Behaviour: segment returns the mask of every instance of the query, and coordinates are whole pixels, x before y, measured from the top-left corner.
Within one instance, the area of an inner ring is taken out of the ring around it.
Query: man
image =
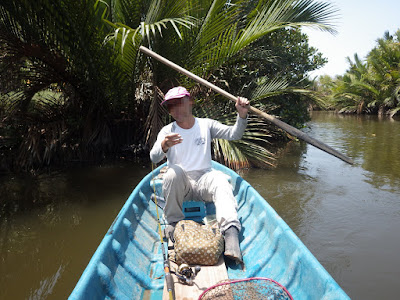
[[[156,163],[167,157],[168,170],[164,176],[163,185],[163,192],[166,202],[164,212],[169,225],[166,229],[166,235],[172,236],[176,223],[184,218],[182,207],[183,201],[192,199],[215,203],[217,220],[221,230],[225,237],[225,250],[224,255],[238,262],[242,262],[242,256],[240,251],[238,234],[242,228],[237,215],[237,203],[232,191],[232,187],[224,174],[211,168],[211,142],[213,138],[221,138],[229,140],[235,140],[241,138],[247,125],[247,116],[249,103],[247,99],[238,97],[236,104],[238,114],[235,125],[231,126],[224,125],[215,120],[198,118],[194,117],[192,113],[193,102],[188,91],[183,86],[170,89],[166,94],[162,104],[166,105],[170,115],[176,120],[162,128],[150,153],[151,160]]]

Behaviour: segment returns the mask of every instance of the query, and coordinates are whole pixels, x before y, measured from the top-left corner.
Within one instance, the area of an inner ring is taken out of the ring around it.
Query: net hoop
[[[278,286],[286,293],[290,300],[293,300],[293,298],[287,289],[282,285],[278,282],[274,280],[269,278],[259,277],[251,277],[253,278],[238,279],[230,280],[218,283],[208,288],[199,296],[198,300],[201,300],[203,296],[207,294],[207,292],[208,292],[216,288],[221,286],[228,285],[236,283],[251,281],[258,280],[271,282],[277,285]]]

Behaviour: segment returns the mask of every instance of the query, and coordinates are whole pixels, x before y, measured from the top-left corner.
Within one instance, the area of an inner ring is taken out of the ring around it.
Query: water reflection
[[[314,192],[312,185],[308,188],[304,188],[304,182],[313,182],[313,178],[308,174],[304,172],[304,166],[301,164],[302,158],[307,149],[306,144],[297,144],[293,142],[288,145],[279,155],[278,164],[278,168],[268,170],[252,169],[242,176],[251,183],[254,188],[269,202],[283,219],[288,221],[289,226],[293,228],[300,228],[302,218],[303,214],[307,214],[308,211],[304,209],[305,203],[313,196]]]
[[[326,113],[314,113],[313,120],[313,125],[315,129],[316,138],[324,140],[329,140],[333,145],[344,151],[358,163],[365,170],[370,172],[368,176],[371,179],[367,182],[378,188],[385,185],[390,185],[394,188],[398,187],[400,183],[400,122],[386,117],[370,116],[355,116],[337,115]],[[329,132],[330,138],[326,132]]]
[[[3,177],[0,185],[2,208],[0,222],[0,299],[65,299],[71,291],[108,228],[134,187],[150,169],[128,163],[119,165],[81,168],[33,177]]]
[[[400,274],[400,261],[398,255],[400,248],[400,154],[400,123],[368,116],[339,116],[327,113],[314,114],[307,131],[310,135],[328,144],[354,159],[355,165],[351,166],[311,146],[303,144],[293,144],[280,159],[278,169],[265,171],[251,170],[244,176],[263,195],[349,295],[353,299],[388,299],[398,294],[396,288]]]
[[[44,279],[40,281],[40,287],[34,290],[31,290],[29,297],[30,300],[36,300],[45,299],[50,295],[51,295],[56,284],[61,277],[61,276],[65,269],[65,265],[60,265],[55,273]]]

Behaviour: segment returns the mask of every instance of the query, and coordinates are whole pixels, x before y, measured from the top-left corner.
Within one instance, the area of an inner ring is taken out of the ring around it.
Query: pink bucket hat
[[[182,98],[186,96],[190,97],[190,93],[184,87],[180,86],[170,89],[165,95],[164,100],[161,104],[163,104],[167,101],[173,99]]]

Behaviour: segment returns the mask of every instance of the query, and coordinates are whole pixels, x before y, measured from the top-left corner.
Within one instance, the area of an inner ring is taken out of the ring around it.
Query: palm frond
[[[288,84],[287,80],[277,77],[272,79],[264,78],[260,78],[256,88],[252,91],[250,99],[252,99],[252,101],[258,101],[274,96],[279,95],[287,91]]]
[[[133,43],[136,49],[140,44],[140,42],[144,40],[146,44],[151,44],[151,41],[156,38],[158,33],[162,38],[163,34],[163,30],[167,30],[168,26],[172,27],[178,37],[182,39],[181,27],[190,28],[195,25],[196,19],[188,14],[188,4],[185,0],[173,1],[151,0],[146,7],[139,7],[142,9],[148,9],[141,13],[142,17],[140,20],[136,20],[130,24],[125,24],[118,21],[110,20],[104,20],[107,24],[114,28],[114,32],[108,35],[105,40],[107,41],[114,40],[114,44],[118,44],[119,50],[123,53],[127,41]],[[126,7],[132,6],[127,4],[123,0],[124,16],[127,14]]]
[[[53,1],[46,0],[30,1],[22,0],[20,1],[3,1],[0,5],[0,47],[6,51],[0,58],[0,79],[2,83],[2,92],[9,93],[8,115],[14,117],[18,125],[19,134],[24,136],[24,140],[17,149],[23,158],[19,160],[19,164],[33,167],[54,160],[49,156],[55,148],[60,153],[62,149],[52,146],[47,147],[47,139],[42,133],[43,128],[46,132],[54,132],[54,136],[48,139],[54,141],[59,134],[58,140],[62,140],[61,131],[52,129],[52,122],[48,118],[55,115],[60,111],[69,111],[69,128],[76,135],[69,142],[82,148],[92,142],[103,141],[110,144],[107,118],[118,108],[125,93],[127,81],[120,69],[115,55],[109,46],[102,44],[104,37],[108,31],[102,19],[108,17],[108,6],[101,0],[65,1],[61,0]],[[64,96],[63,101],[56,104],[55,100],[41,95],[54,89],[56,87]],[[84,132],[83,127],[94,114],[95,117]],[[30,149],[35,149],[36,153],[29,154]],[[114,88],[117,80],[120,88]],[[103,143],[101,149],[108,148]],[[93,129],[92,134],[87,132]],[[63,149],[72,149],[67,146]],[[59,156],[59,161],[64,160]]]
[[[251,166],[266,167],[274,166],[275,156],[268,148],[272,148],[272,146],[268,139],[273,139],[270,124],[263,120],[261,120],[256,117],[249,117],[248,125],[244,134],[241,140],[231,141],[217,139],[213,141],[213,157],[214,159],[223,163],[234,169],[247,168]],[[226,107],[222,105],[218,105],[208,102],[201,107],[196,107],[195,112],[198,117],[203,117],[212,118],[217,120],[224,124],[233,125],[236,119],[236,112],[226,112]]]
[[[259,2],[263,4],[257,5],[257,10],[247,14],[254,17],[246,20],[246,23],[236,17],[240,14],[240,6],[233,6],[220,12],[215,6],[211,6],[212,16],[217,19],[221,16],[226,16],[224,20],[220,21],[209,30],[200,30],[197,36],[195,46],[200,45],[203,51],[196,51],[196,61],[204,61],[205,67],[209,71],[213,70],[241,52],[244,49],[262,37],[276,30],[289,27],[311,26],[334,33],[335,31],[334,26],[328,22],[333,19],[337,11],[330,3],[322,2],[317,2],[310,0],[280,0],[278,1]],[[201,27],[209,28],[205,25],[208,18],[204,18],[205,23]],[[214,0],[213,4],[219,1]]]
[[[324,97],[320,97],[318,93],[312,90],[307,89],[295,88],[290,88],[290,92],[293,93],[305,96],[320,107],[326,109],[330,106],[329,105]]]
[[[221,48],[232,42],[238,21],[237,19],[240,12],[237,5],[226,7],[226,0],[213,0],[209,5],[205,15],[199,15],[199,21],[198,30],[195,35],[194,39],[188,59],[189,64],[198,61],[205,61],[213,67],[220,56],[218,53]]]

